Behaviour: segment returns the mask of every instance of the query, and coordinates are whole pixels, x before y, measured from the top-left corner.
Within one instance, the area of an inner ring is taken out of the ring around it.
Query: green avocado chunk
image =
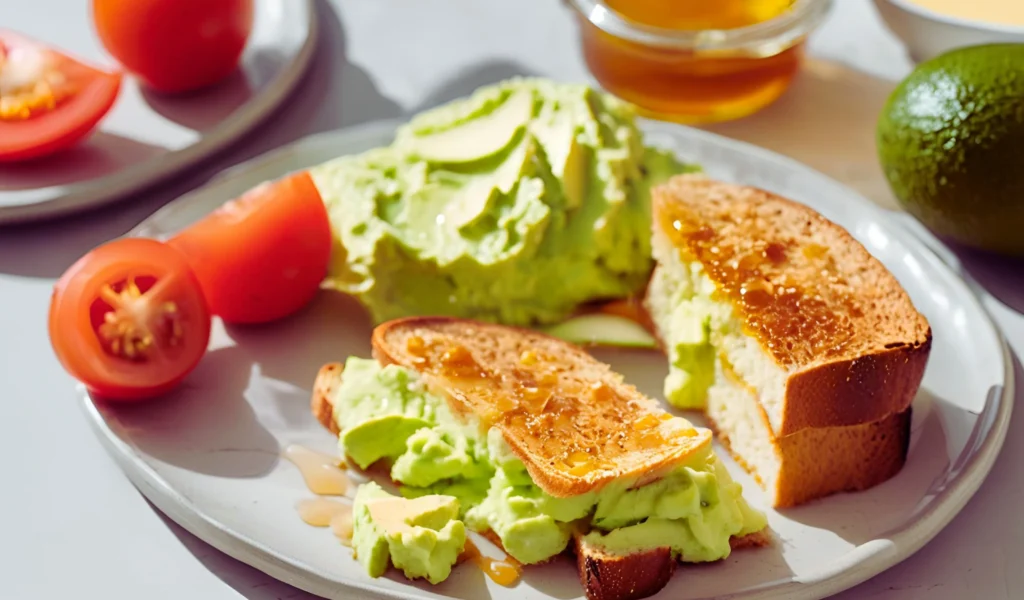
[[[405,452],[407,439],[420,429],[430,426],[434,421],[434,406],[425,399],[417,377],[409,371],[396,366],[380,367],[376,361],[356,361],[347,361],[339,392],[344,397],[353,399],[341,411],[335,405],[334,416],[341,432],[339,439],[343,453],[363,470],[381,459],[393,460]]]
[[[665,383],[665,395],[668,402],[679,408],[688,409],[698,409],[704,406],[708,390],[714,381],[715,351],[710,339],[711,315],[707,307],[698,302],[691,302],[678,305],[672,315],[672,338],[667,344],[670,366],[670,371]]]
[[[409,499],[393,496],[382,489],[378,484],[371,482],[359,486],[353,506],[353,547],[357,558],[372,577],[380,577],[386,570],[389,562],[402,571],[409,579],[422,578],[435,584],[447,579],[466,543],[466,527],[459,519],[459,502],[455,497],[438,495]]]
[[[650,187],[673,175],[697,169],[679,162],[670,152],[645,148],[630,105],[583,85],[558,83],[540,79],[515,79],[482,88],[469,97],[424,112],[399,129],[392,145],[318,165],[309,170],[328,210],[336,242],[327,284],[359,298],[377,322],[410,315],[444,315],[524,325],[560,322],[582,303],[631,295],[644,287],[652,266],[650,242]]]

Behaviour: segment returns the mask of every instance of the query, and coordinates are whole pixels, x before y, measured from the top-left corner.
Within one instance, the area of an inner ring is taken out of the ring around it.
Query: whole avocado
[[[883,170],[899,202],[906,210],[939,235],[970,247],[1024,257],[1024,44],[993,44],[953,50],[919,65],[893,92],[884,108],[877,127],[877,145]]]

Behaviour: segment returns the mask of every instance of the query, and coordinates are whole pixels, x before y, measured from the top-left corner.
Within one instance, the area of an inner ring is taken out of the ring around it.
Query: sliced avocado
[[[655,338],[636,322],[624,317],[607,314],[592,314],[575,317],[547,329],[546,333],[550,335],[573,343],[640,348],[657,348],[657,343]]]
[[[498,107],[489,114],[437,133],[412,139],[409,148],[413,153],[426,160],[448,164],[473,162],[492,156],[507,147],[518,131],[527,124],[533,114],[534,96],[532,90],[524,88],[515,91]]]
[[[352,428],[345,429],[340,438],[342,447],[351,460],[363,470],[382,458],[396,458],[406,450],[406,440],[419,429],[431,426],[430,422],[420,419],[398,414],[391,414],[365,420]]]
[[[539,140],[550,164],[552,173],[561,183],[562,190],[566,200],[566,208],[575,209],[582,205],[586,191],[587,179],[589,175],[587,168],[589,154],[586,147],[577,140],[577,126],[570,115],[558,115],[548,122],[534,122],[531,126],[530,132]]]
[[[444,209],[445,220],[460,229],[471,226],[484,217],[491,214],[498,198],[510,193],[520,178],[527,174],[530,168],[530,162],[536,154],[536,140],[530,136],[525,136],[520,144],[510,151],[508,158],[489,176],[472,179],[452,200]]]
[[[588,191],[589,169],[588,169],[590,154],[587,148],[579,143],[575,135],[573,135],[565,159],[556,175],[562,178],[562,187],[569,209],[580,208]]]

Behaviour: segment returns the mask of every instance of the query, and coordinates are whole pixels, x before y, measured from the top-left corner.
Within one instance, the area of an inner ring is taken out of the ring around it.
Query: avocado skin
[[[992,44],[953,50],[919,65],[893,92],[882,111],[877,130],[877,144],[882,168],[901,206],[937,234],[969,247],[1024,257],[1024,44]]]

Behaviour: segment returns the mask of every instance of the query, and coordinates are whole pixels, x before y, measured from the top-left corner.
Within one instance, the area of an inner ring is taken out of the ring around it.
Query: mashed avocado
[[[588,540],[614,554],[668,546],[686,562],[711,561],[730,555],[729,537],[758,531],[766,525],[765,517],[749,507],[741,496],[740,484],[734,483],[708,447],[657,481],[637,487],[634,480],[618,480],[597,491],[568,498],[553,498],[534,484],[521,461],[512,454],[500,433],[495,428],[483,434],[476,425],[462,423],[451,414],[445,401],[423,389],[415,372],[393,365],[381,368],[376,361],[349,357],[334,401],[335,419],[341,429],[342,449],[350,455],[378,456],[391,464],[391,477],[400,484],[403,496],[410,498],[441,494],[458,498],[465,525],[476,531],[492,530],[510,555],[524,564],[543,562],[566,549],[574,526],[589,522]],[[372,423],[396,418],[410,421],[407,427],[387,426],[388,433],[411,430],[402,443],[376,435],[359,436],[363,448],[353,448],[349,428],[372,427]]]
[[[447,315],[521,325],[551,323],[566,317],[581,302],[625,296],[643,288],[651,267],[649,186],[691,168],[678,163],[670,153],[644,147],[630,106],[585,86],[519,78],[481,89],[469,97],[426,112],[399,129],[393,145],[328,162],[310,171],[327,206],[337,241],[327,284],[358,297],[377,322],[409,315]]]
[[[647,307],[652,319],[663,334],[665,348],[669,358],[669,372],[664,385],[665,398],[672,404],[683,409],[705,409],[708,392],[715,380],[716,358],[720,355],[722,360],[748,383],[781,389],[785,382],[766,384],[777,370],[770,358],[765,359],[759,344],[745,333],[743,323],[736,317],[731,303],[716,298],[716,286],[707,275],[699,262],[683,263],[674,247],[663,247],[659,245],[653,251],[660,265],[652,277],[647,294]]]
[[[449,496],[425,496],[412,501],[387,494],[378,484],[372,482],[360,486],[355,498],[353,509],[353,546],[356,557],[373,577],[382,576],[390,562],[410,579],[422,577],[435,584],[446,579],[465,545],[466,533],[464,523],[459,520],[459,500]]]

